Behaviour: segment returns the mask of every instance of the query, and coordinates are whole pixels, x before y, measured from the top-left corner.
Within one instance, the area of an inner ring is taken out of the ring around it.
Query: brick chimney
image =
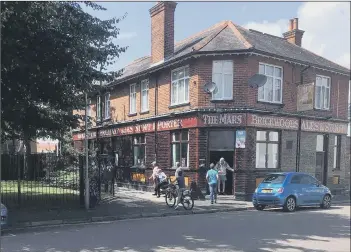
[[[157,63],[167,59],[173,55],[174,51],[174,14],[177,3],[175,2],[159,2],[149,10],[151,18],[151,64]]]
[[[301,47],[303,34],[304,34],[304,31],[298,29],[298,18],[293,18],[295,19],[290,19],[289,26],[289,31],[285,32],[283,35],[286,40],[291,43]]]

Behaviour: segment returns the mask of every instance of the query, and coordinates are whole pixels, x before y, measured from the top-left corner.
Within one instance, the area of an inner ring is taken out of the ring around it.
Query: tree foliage
[[[2,119],[3,139],[22,139],[26,141],[39,137],[47,136],[60,139],[72,127],[76,127],[81,116],[73,115],[72,110],[84,109],[84,92],[91,92],[94,88],[93,83],[97,81],[110,81],[118,76],[121,72],[106,72],[106,67],[114,63],[121,53],[125,52],[126,47],[120,47],[111,41],[118,37],[119,31],[117,24],[126,17],[101,20],[83,11],[79,3],[73,2],[1,2],[1,62],[2,108],[1,115]],[[91,2],[83,3],[97,11],[105,11],[103,7]]]

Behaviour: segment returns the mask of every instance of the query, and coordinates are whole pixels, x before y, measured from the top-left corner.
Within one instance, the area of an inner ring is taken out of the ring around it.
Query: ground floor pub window
[[[171,138],[172,142],[171,142],[172,162],[171,166],[175,167],[176,162],[179,162],[182,167],[188,167],[189,165],[189,134],[188,130],[183,130],[181,131],[177,131],[170,133],[172,134]]]
[[[257,131],[256,138],[256,168],[278,168],[279,162],[279,132],[275,131]]]
[[[145,147],[146,149],[145,135],[140,135],[138,136],[134,136],[133,139],[133,163],[136,167],[137,166],[145,165]]]

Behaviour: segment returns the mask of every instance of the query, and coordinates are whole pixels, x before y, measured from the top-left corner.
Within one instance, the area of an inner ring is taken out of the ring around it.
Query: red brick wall
[[[330,102],[331,106],[329,111],[313,111],[303,112],[307,115],[324,117],[333,116],[332,118],[347,119],[348,83],[349,79],[347,76],[343,76],[312,68],[307,69],[303,76],[303,82],[306,83],[312,82],[316,80],[316,75],[323,75],[331,78],[331,98]],[[283,67],[283,104],[285,105],[281,110],[285,112],[296,112],[297,100],[297,92],[296,83],[300,83],[300,71],[306,67],[295,66],[289,63],[256,56],[249,58],[250,75],[258,72],[259,62],[266,63]],[[257,96],[258,88],[248,92],[248,101],[251,106],[262,109],[279,109],[279,105],[275,105],[263,103],[257,103]]]

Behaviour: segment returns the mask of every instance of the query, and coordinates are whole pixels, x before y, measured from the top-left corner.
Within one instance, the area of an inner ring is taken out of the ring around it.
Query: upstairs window
[[[111,117],[110,110],[110,93],[106,93],[105,95],[104,106],[104,115],[105,119],[109,119]]]
[[[136,84],[131,84],[130,87],[130,114],[136,114]]]
[[[187,103],[189,102],[189,78],[190,80],[189,73],[189,66],[186,66],[173,70],[171,74],[171,105],[177,105]]]
[[[263,75],[267,76],[267,81],[263,86],[259,87],[258,92],[258,101],[273,103],[282,103],[282,91],[283,75],[283,71],[282,67],[267,64],[261,63],[259,63],[259,74],[263,74]]]
[[[317,109],[328,110],[330,107],[330,77],[323,76],[317,75],[316,77],[315,96],[315,108]]]
[[[87,116],[90,117],[91,117],[91,99],[88,99],[87,102]]]
[[[97,121],[100,121],[101,119],[102,110],[101,105],[101,97],[99,96],[97,96],[96,107],[96,115]]]
[[[217,88],[217,92],[212,94],[212,99],[215,100],[232,100],[233,98],[233,61],[227,60],[223,60],[221,61],[213,61],[212,78],[212,82],[214,82],[215,83]]]
[[[141,82],[141,112],[147,112],[149,109],[149,81],[150,80],[146,79],[142,81]]]

